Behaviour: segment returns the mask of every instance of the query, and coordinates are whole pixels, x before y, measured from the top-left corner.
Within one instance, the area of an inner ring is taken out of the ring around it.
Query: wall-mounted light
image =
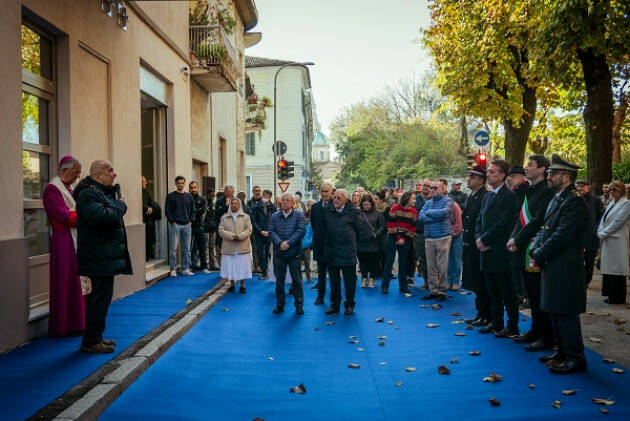
[[[113,15],[114,6],[116,2],[116,0],[101,0],[101,8],[102,10],[107,16],[112,17]]]
[[[125,7],[119,7],[118,23],[121,28],[126,31],[127,31],[127,24],[130,19],[128,15],[127,14],[127,8]],[[121,3],[118,4],[122,4],[122,1]]]

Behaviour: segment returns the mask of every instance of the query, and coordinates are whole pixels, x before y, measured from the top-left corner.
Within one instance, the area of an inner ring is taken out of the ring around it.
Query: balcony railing
[[[228,37],[223,28],[219,24],[214,25],[190,26],[189,29],[191,56],[193,67],[191,70],[191,75],[199,80],[200,83],[210,91],[232,91],[236,90],[237,84],[237,80],[241,77],[241,73],[238,56]],[[229,84],[230,89],[213,75],[218,73],[224,77]]]

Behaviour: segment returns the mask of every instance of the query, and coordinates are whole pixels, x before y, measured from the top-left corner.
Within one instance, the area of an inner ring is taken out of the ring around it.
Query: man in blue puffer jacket
[[[451,217],[453,202],[451,198],[445,195],[443,184],[439,181],[433,181],[431,185],[432,198],[427,201],[418,215],[418,222],[422,221],[424,226],[425,244],[427,263],[429,293],[423,299],[437,298],[438,301],[446,300],[448,261],[451,237]]]
[[[305,235],[304,216],[302,212],[293,209],[294,203],[293,194],[285,193],[281,199],[281,209],[273,214],[269,223],[269,236],[273,244],[274,270],[276,281],[275,291],[276,295],[276,306],[272,312],[276,314],[284,312],[285,302],[285,282],[287,267],[291,275],[295,309],[295,314],[303,315],[303,294],[301,274],[302,239]]]

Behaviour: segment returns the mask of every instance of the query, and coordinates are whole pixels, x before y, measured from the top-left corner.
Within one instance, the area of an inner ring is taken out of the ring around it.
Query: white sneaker
[[[207,274],[211,273],[210,270],[206,269],[204,269],[203,268],[202,273]]]
[[[177,277],[177,272],[173,270],[174,271],[170,271],[170,276],[173,277]]]
[[[189,270],[185,270],[181,272],[183,274],[181,275],[188,276],[193,276],[194,274],[193,272],[188,269]]]

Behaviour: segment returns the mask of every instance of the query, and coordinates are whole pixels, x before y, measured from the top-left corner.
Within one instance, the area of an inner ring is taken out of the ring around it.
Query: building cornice
[[[258,21],[258,13],[255,5],[254,0],[235,0],[235,5],[240,16],[244,27],[245,32],[253,28],[257,25]]]

